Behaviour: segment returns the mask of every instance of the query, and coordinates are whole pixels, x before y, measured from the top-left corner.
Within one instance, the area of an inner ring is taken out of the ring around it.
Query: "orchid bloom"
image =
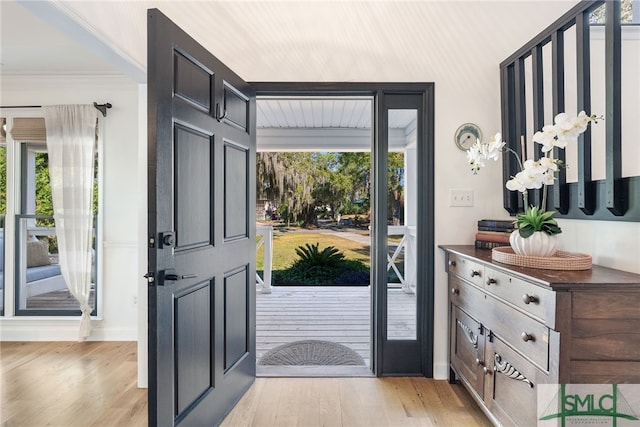
[[[546,186],[554,184],[556,171],[558,172],[561,161],[553,157],[553,147],[565,148],[569,142],[574,142],[580,134],[586,130],[589,124],[598,120],[595,115],[589,116],[582,110],[576,117],[571,117],[565,113],[561,113],[555,116],[553,125],[547,125],[533,135],[533,141],[542,145],[541,151],[546,155],[535,161],[530,159],[525,161],[517,152],[506,146],[499,132],[491,137],[488,143],[483,144],[478,140],[467,152],[467,157],[474,175],[485,166],[485,161],[491,159],[497,161],[501,152],[508,151],[515,155],[520,166],[520,171],[506,182],[506,188],[511,191],[520,191],[527,205],[527,189],[541,189],[544,185],[542,207],[546,206]]]
[[[489,141],[489,142],[486,146],[486,159],[492,159],[495,161],[497,161],[501,152],[503,148],[506,144],[506,142],[502,141],[500,133],[496,133]]]
[[[547,125],[542,128],[542,130],[535,133],[533,137],[533,141],[538,143],[543,146],[541,150],[545,153],[551,151],[554,146],[558,145],[557,142],[557,128],[553,125]],[[560,147],[564,149],[564,146]]]
[[[554,173],[558,171],[558,165],[556,160],[551,157],[543,157],[538,160],[538,161],[542,168],[543,167],[546,171],[550,171]]]
[[[554,125],[545,125],[542,130],[535,133],[532,140],[542,145],[542,152],[546,153],[550,151],[555,147],[561,148],[565,148],[567,144],[575,141],[579,135],[585,131],[589,123],[596,120],[596,115],[588,116],[582,110],[575,118],[571,118],[565,113],[558,114],[554,119]]]
[[[475,144],[467,150],[467,159],[472,168],[473,173],[476,174],[479,170],[485,166],[484,161],[490,159],[496,161],[498,160],[501,152],[506,143],[502,141],[500,132],[493,135],[489,142],[484,144],[477,140]]]
[[[481,145],[478,140],[467,152],[467,158],[469,163],[472,167],[473,174],[476,174],[481,168],[485,166],[484,161],[484,157]]]

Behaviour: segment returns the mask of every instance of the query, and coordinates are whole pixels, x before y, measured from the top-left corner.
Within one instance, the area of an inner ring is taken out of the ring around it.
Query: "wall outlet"
[[[450,189],[449,192],[450,197],[449,198],[449,206],[456,207],[469,207],[473,206],[473,190],[455,189]]]

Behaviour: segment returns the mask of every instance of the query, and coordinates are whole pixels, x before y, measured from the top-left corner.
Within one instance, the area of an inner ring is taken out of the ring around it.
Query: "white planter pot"
[[[553,256],[557,250],[557,236],[551,236],[541,231],[534,232],[530,237],[526,238],[521,237],[517,229],[510,234],[510,244],[513,250],[516,254],[526,256],[549,257]]]

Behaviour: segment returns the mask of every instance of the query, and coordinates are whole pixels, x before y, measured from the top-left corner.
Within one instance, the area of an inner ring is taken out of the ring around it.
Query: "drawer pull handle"
[[[525,332],[524,331],[521,335],[523,341],[526,342],[531,341],[535,341],[535,337],[532,335]]]
[[[455,260],[451,260],[448,262],[449,266],[454,267],[456,266],[456,262]]]
[[[455,288],[451,288],[451,292],[454,296],[455,295],[459,294],[459,290]]]
[[[471,276],[472,278],[476,276],[480,276],[481,275],[480,271],[476,270],[472,270],[471,272]]]
[[[473,332],[471,328],[461,321],[462,320],[457,319],[456,323],[459,325],[464,332],[464,334],[468,340],[473,346],[476,349],[478,349],[478,340],[479,342],[478,336],[476,336]]]
[[[522,298],[524,303],[526,304],[535,303],[537,304],[538,303],[538,299],[536,296],[530,295],[525,293]]]
[[[503,359],[502,356],[496,353],[494,359],[494,370],[499,373],[503,374],[509,378],[526,383],[530,388],[534,388],[534,384],[525,376],[520,372],[506,360]]]
[[[483,369],[483,371],[485,375],[488,375],[492,372],[487,368],[489,367],[484,366]]]
[[[494,278],[489,278],[486,282],[486,283],[488,286],[493,284],[497,284],[497,280]]]
[[[476,365],[480,366],[484,366],[484,362],[482,361],[478,358],[476,358],[475,361]]]

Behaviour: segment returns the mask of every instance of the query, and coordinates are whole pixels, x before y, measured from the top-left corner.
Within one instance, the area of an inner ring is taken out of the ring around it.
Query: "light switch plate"
[[[449,198],[449,206],[456,207],[469,207],[473,206],[473,190],[457,189],[450,189],[449,192],[450,197]]]

